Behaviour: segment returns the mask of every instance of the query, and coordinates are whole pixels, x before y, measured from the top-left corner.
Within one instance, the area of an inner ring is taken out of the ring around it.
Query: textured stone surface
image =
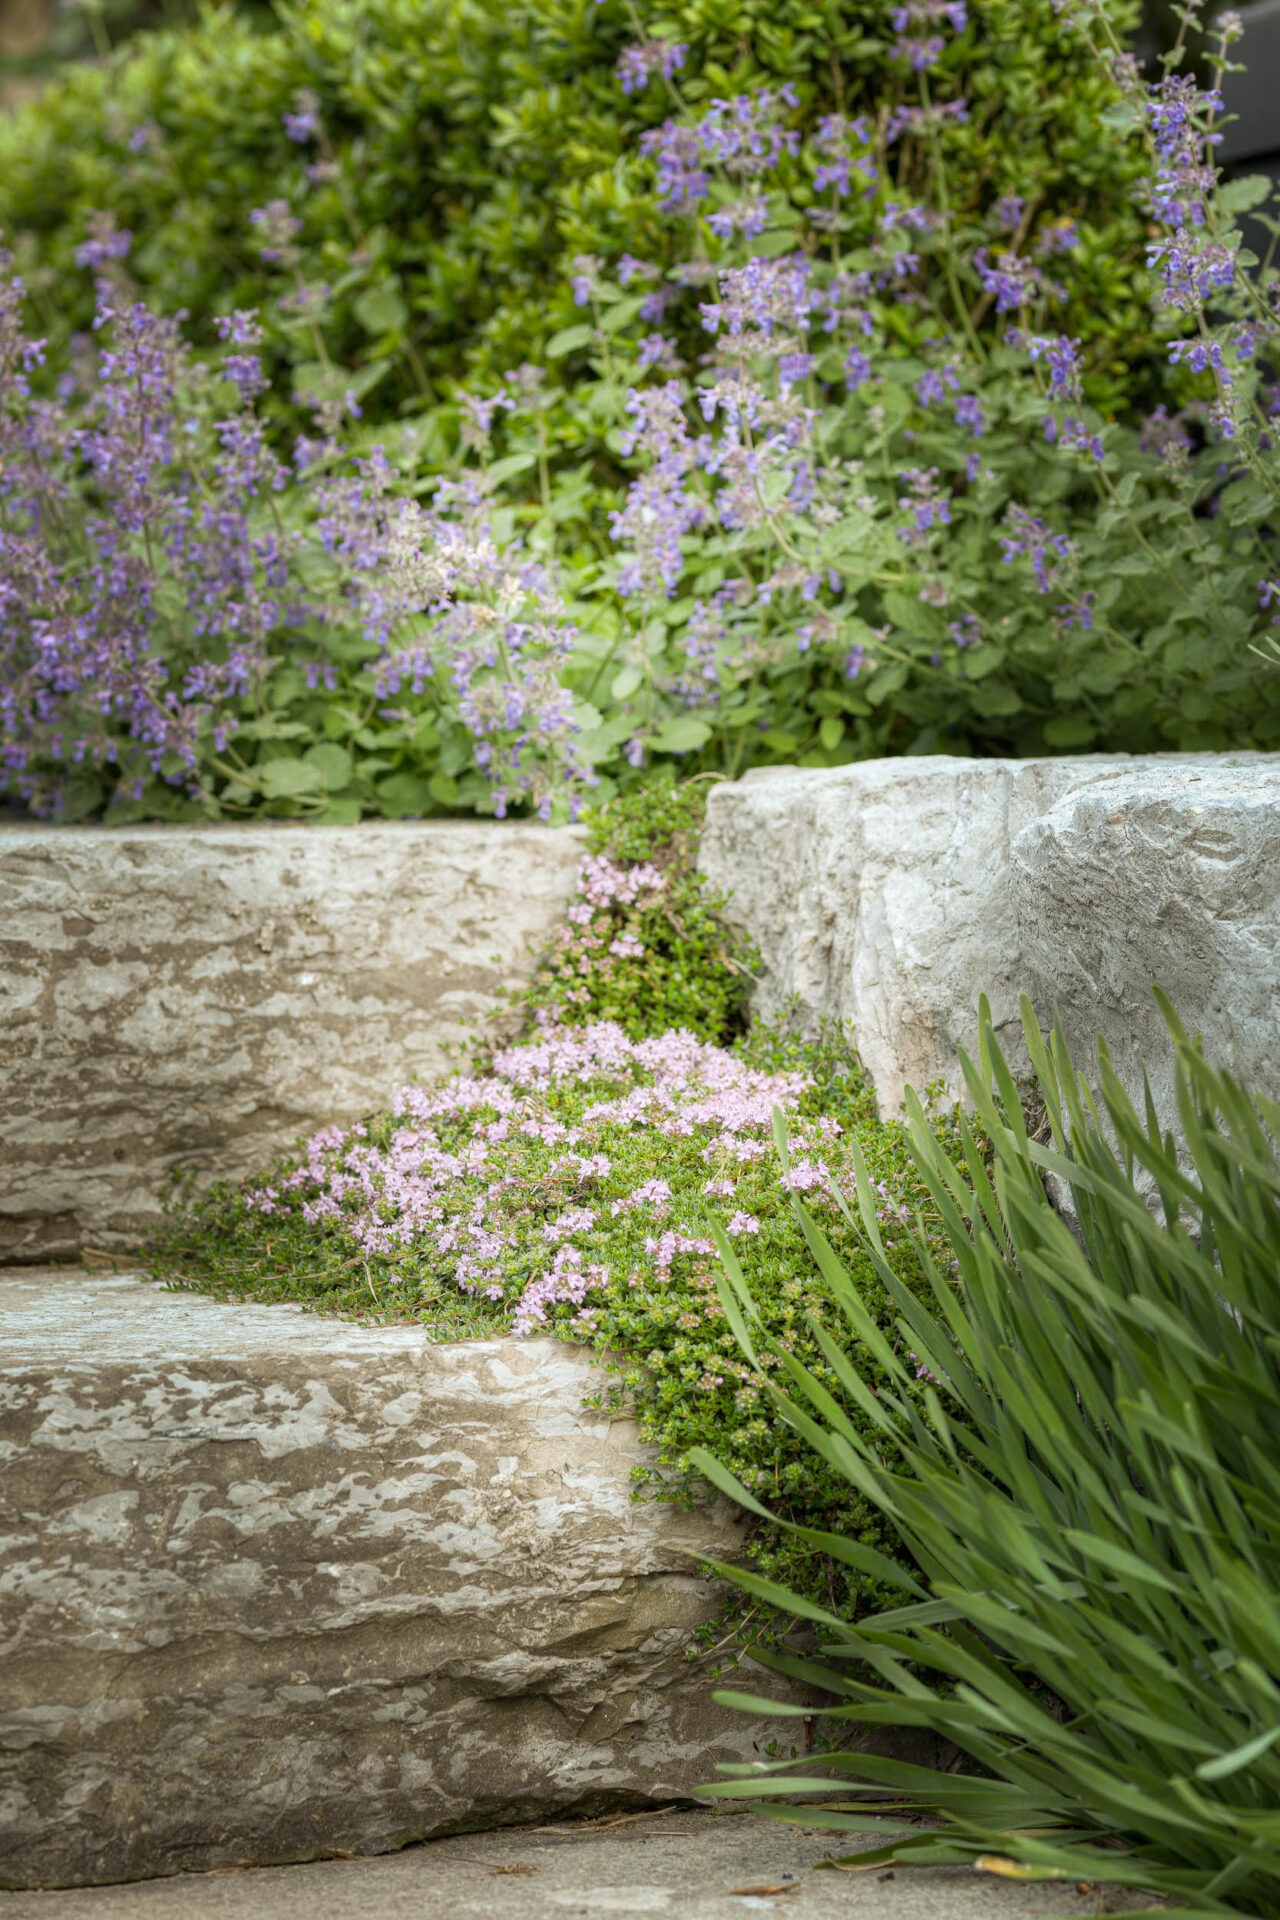
[[[260,1164],[308,1127],[356,1118],[414,1075],[439,1071],[447,1044],[530,968],[530,950],[558,920],[582,850],[578,833],[524,824],[434,822],[315,827],[89,829],[0,826],[0,1140],[0,1260],[26,1260],[135,1245],[174,1163],[233,1176]]]
[[[1172,1065],[1164,1023],[1149,989],[1160,983],[1192,1032],[1202,1033],[1208,1058],[1272,1098],[1280,1098],[1280,756],[1263,765],[1137,768],[1065,796],[1018,835],[1011,847],[1011,898],[1022,936],[1028,989],[1046,1013],[1056,1002],[1077,1060],[1090,1059],[1098,1032],[1104,1034],[1120,1076],[1139,1095],[1145,1063],[1161,1114],[1173,1122]]]
[[[561,1920],[561,1916],[668,1916],[668,1920],[741,1920],[748,1912],[800,1913],[804,1920],[1021,1920],[1064,1913],[1085,1920],[1131,1907],[1151,1912],[1149,1897],[1082,1890],[1075,1881],[1027,1885],[965,1868],[902,1869],[858,1874],[813,1870],[827,1854],[887,1843],[897,1837],[890,1819],[866,1835],[807,1832],[735,1811],[668,1811],[613,1826],[558,1824],[554,1830],[514,1830],[439,1840],[389,1858],[329,1862],[53,1894],[0,1894],[0,1920],[440,1920]]]
[[[1178,971],[1176,926],[1205,925],[1220,909],[1227,869],[1280,867],[1277,760],[1243,753],[1234,756],[1084,757],[1020,761],[978,761],[939,756],[872,762],[834,771],[780,770],[712,789],[700,863],[712,880],[732,893],[732,911],[763,950],[764,968],[756,1008],[776,1016],[795,1000],[806,1018],[829,1017],[850,1023],[885,1112],[898,1108],[905,1086],[940,1080],[959,1089],[955,1047],[975,1044],[978,995],[987,992],[1002,1041],[1020,1064],[1018,995],[1030,988],[1046,1018],[1056,998],[1067,1004],[1078,1036],[1105,1025],[1106,1002],[1091,983],[1101,977],[1084,956],[1106,953],[1117,978],[1129,968],[1121,999],[1127,1020],[1154,977],[1174,981],[1190,1023],[1204,1022],[1203,975]],[[1189,849],[1199,830],[1193,808],[1184,828],[1130,833],[1112,811],[1137,805],[1148,780],[1169,805],[1221,782],[1224,801],[1213,832],[1227,845],[1226,815],[1249,816],[1248,854],[1215,855],[1202,833],[1203,854],[1182,864],[1176,843]],[[1083,930],[1074,968],[1063,948],[1075,915]],[[1050,821],[1078,819],[1069,853]],[[1124,875],[1105,887],[1101,879],[1125,846]],[[1275,962],[1260,951],[1256,972],[1275,984]],[[1222,992],[1231,992],[1231,962],[1223,947]],[[1250,898],[1260,904],[1266,885],[1259,879]],[[1093,875],[1091,896],[1082,891],[1086,866]],[[1100,832],[1095,857],[1085,851]],[[1154,1030],[1144,1011],[1143,1037]]]
[[[742,1545],[742,1519],[723,1502],[701,1511],[629,1499],[630,1467],[647,1456],[630,1421],[583,1410],[593,1373],[584,1352],[548,1341],[483,1340],[432,1346],[415,1327],[364,1328],[282,1307],[232,1307],[122,1277],[12,1270],[0,1287],[0,1886],[60,1885],[347,1850],[376,1853],[434,1833],[625,1801],[666,1803],[708,1777],[718,1758],[751,1758],[761,1725],[713,1707],[706,1666],[688,1658],[691,1631],[720,1605],[691,1555],[732,1556]]]

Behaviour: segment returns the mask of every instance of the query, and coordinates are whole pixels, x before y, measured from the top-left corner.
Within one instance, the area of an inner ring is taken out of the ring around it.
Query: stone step
[[[391,1850],[427,1836],[596,1808],[669,1803],[712,1775],[718,1758],[751,1758],[774,1729],[713,1707],[706,1662],[689,1658],[693,1630],[715,1617],[723,1595],[699,1575],[695,1557],[739,1554],[744,1523],[725,1501],[701,1510],[630,1499],[631,1468],[650,1457],[631,1421],[583,1409],[595,1376],[587,1352],[547,1340],[486,1339],[434,1345],[414,1326],[366,1327],[281,1306],[234,1306],[153,1286],[139,1276],[60,1269],[0,1272],[0,1886],[84,1884],[217,1866]]]
[[[534,955],[561,921],[584,848],[581,830],[530,823],[434,820],[330,828],[289,822],[110,829],[0,823],[0,1059],[0,1261],[29,1264],[97,1249],[135,1251],[158,1218],[160,1197],[175,1166],[207,1180],[255,1172],[304,1132],[361,1119],[414,1077],[432,1078],[456,1064],[455,1048],[531,975]]]
[[[932,756],[867,762],[833,770],[766,769],[711,789],[699,863],[762,955],[754,1011],[851,1027],[885,1115],[900,1109],[905,1087],[940,1082],[962,1093],[957,1047],[976,1051],[978,997],[988,994],[997,1031],[1015,1069],[1025,1070],[1018,996],[1029,992],[1045,1024],[1058,1010],[1078,1067],[1090,1064],[1099,1032],[1107,1038],[1118,1073],[1141,1108],[1145,1066],[1166,1125],[1175,1124],[1169,1040],[1150,987],[1163,985],[1190,1031],[1203,1033],[1207,1056],[1271,1099],[1280,1099],[1280,755],[1243,753],[1087,756],[1018,761]]]

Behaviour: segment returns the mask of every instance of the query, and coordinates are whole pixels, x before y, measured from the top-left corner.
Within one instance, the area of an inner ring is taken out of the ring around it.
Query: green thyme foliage
[[[904,1556],[893,1611],[853,1624],[738,1572],[728,1578],[826,1630],[825,1664],[775,1660],[838,1697],[831,1718],[861,1741],[868,1726],[914,1726],[946,1737],[975,1763],[967,1772],[908,1767],[849,1751],[825,1755],[820,1779],[789,1763],[709,1790],[812,1825],[867,1830],[868,1812],[796,1809],[796,1795],[831,1796],[829,1767],[941,1818],[946,1827],[858,1855],[858,1861],[972,1862],[985,1854],[1019,1878],[1078,1879],[1157,1892],[1191,1915],[1280,1915],[1280,1294],[1280,1109],[1209,1066],[1162,999],[1176,1050],[1176,1104],[1182,1151],[1151,1108],[1139,1114],[1100,1048],[1098,1094],[1089,1093],[1058,1031],[1046,1047],[1027,1002],[1023,1023],[1053,1134],[1050,1146],[1027,1134],[984,1006],[979,1065],[964,1064],[978,1118],[994,1144],[991,1178],[970,1153],[967,1178],[941,1153],[917,1105],[910,1143],[955,1266],[939,1262],[935,1237],[914,1236],[914,1279],[882,1252],[872,1192],[861,1182],[861,1245],[893,1303],[897,1352],[879,1345],[867,1317],[864,1275],[818,1248],[842,1326],[839,1338],[821,1335],[825,1359],[870,1421],[847,1420],[822,1392],[827,1380],[783,1349],[744,1285],[738,1305],[785,1390],[757,1371],[762,1390],[822,1463],[891,1521]],[[1048,1172],[1068,1184],[1080,1225],[1078,1240],[1045,1196]],[[696,1462],[756,1512],[756,1489],[738,1486],[710,1450]],[[909,1342],[922,1356],[932,1382],[922,1405],[900,1349]],[[851,1528],[839,1550],[857,1568],[862,1532]],[[881,1364],[873,1379],[862,1360],[869,1339]]]
[[[677,783],[668,770],[616,797],[590,815],[589,856],[569,919],[552,940],[523,1003],[528,1015],[547,1009],[568,1021],[613,1020],[633,1039],[679,1028],[724,1045],[742,1031],[753,957],[747,944],[724,916],[724,901],[710,889],[696,867],[697,840],[705,810],[707,785],[697,781]]]

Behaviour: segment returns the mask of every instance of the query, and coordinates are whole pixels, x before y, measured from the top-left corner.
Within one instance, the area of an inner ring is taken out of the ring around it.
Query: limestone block
[[[582,851],[579,832],[519,823],[369,823],[353,828],[277,826],[119,829],[0,826],[0,1261],[67,1256],[82,1247],[135,1246],[173,1164],[232,1177],[260,1165],[306,1129],[356,1119],[414,1076],[439,1072],[450,1044],[531,968],[532,951],[559,920]]]
[[[826,1017],[850,1025],[885,1112],[898,1110],[905,1086],[941,1081],[958,1092],[957,1046],[974,1047],[978,996],[988,994],[1000,1039],[1017,1067],[1024,1065],[1017,998],[1031,988],[1046,1013],[1066,985],[1055,977],[1056,934],[1048,932],[1023,880],[1015,886],[1013,844],[1069,795],[1079,796],[1083,818],[1106,817],[1106,794],[1116,782],[1209,780],[1234,770],[1242,789],[1273,781],[1274,762],[1264,755],[1226,756],[1084,756],[1022,761],[974,760],[943,756],[873,761],[838,770],[770,770],[712,790],[700,861],[706,875],[732,895],[730,911],[760,947],[764,964],[755,1009],[773,1018],[795,1005],[807,1024]],[[1117,885],[1090,929],[1094,946],[1128,938],[1126,886]],[[1082,1032],[1097,1020],[1086,992],[1076,1009]],[[1166,863],[1148,876],[1152,896],[1171,879]],[[1162,955],[1153,947],[1145,960],[1160,978]],[[1056,928],[1063,927],[1070,906],[1065,892]],[[1201,1018],[1192,993],[1186,1017]]]
[[[1047,1014],[1056,1003],[1077,1061],[1089,1060],[1101,1031],[1125,1086],[1140,1103],[1144,1064],[1162,1117],[1173,1124],[1172,1065],[1164,1024],[1149,988],[1160,983],[1192,1032],[1202,1033],[1208,1058],[1272,1099],[1280,1099],[1280,756],[1255,765],[1135,766],[1098,785],[1070,792],[1020,833],[1011,847],[1012,901],[1023,935],[1028,990]]]
[[[546,1340],[487,1339],[433,1346],[415,1326],[363,1327],[282,1307],[232,1307],[123,1276],[10,1269],[0,1291],[0,1886],[67,1885],[230,1864],[389,1850],[431,1834],[624,1803],[667,1803],[768,1737],[760,1722],[712,1706],[707,1662],[689,1659],[691,1633],[723,1604],[694,1556],[734,1557],[742,1548],[742,1517],[724,1501],[697,1510],[628,1498],[631,1466],[650,1457],[630,1420],[583,1409],[594,1375],[585,1351]]]

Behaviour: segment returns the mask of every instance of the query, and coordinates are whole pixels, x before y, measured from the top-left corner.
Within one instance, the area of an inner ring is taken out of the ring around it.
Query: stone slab
[[[816,1835],[734,1812],[675,1810],[619,1825],[571,1825],[442,1839],[389,1857],[196,1876],[66,1893],[0,1894],[0,1920],[317,1920],[526,1920],[665,1915],[671,1920],[741,1920],[752,1912],[800,1915],[809,1920],[1028,1920],[1041,1915],[1092,1917],[1150,1903],[1067,1884],[1022,1885],[964,1868],[871,1871],[854,1875],[813,1869],[831,1849],[839,1854],[894,1838],[892,1824],[869,1835]]]
[[[0,1262],[72,1257],[85,1247],[130,1250],[153,1219],[170,1170],[179,1163],[203,1175],[235,1176],[251,1170],[316,1126],[354,1121],[414,1076],[439,1073],[453,1045],[531,970],[532,953],[559,920],[582,852],[581,834],[528,823],[443,822],[330,828],[274,825],[117,829],[0,825]]]
[[[1261,1033],[1277,982],[1275,893],[1265,876],[1280,873],[1280,757],[1240,754],[985,761],[938,756],[868,762],[836,770],[770,769],[712,789],[701,855],[703,872],[732,895],[730,909],[764,956],[755,1009],[768,1018],[797,1013],[805,1025],[827,1018],[850,1026],[885,1113],[899,1109],[906,1085],[962,1087],[955,1049],[975,1046],[978,996],[988,994],[999,1035],[1015,1065],[1023,1066],[1018,995],[1031,990],[1044,1020],[1059,1001],[1083,1062],[1097,1032],[1109,1025],[1135,1047],[1156,1040],[1152,979],[1174,983],[1186,1021],[1237,1049],[1242,1028],[1252,1022],[1257,1044],[1243,1053],[1264,1071],[1262,1089],[1280,1095],[1272,1042]],[[1205,968],[1183,966],[1180,944],[1192,923],[1207,955],[1211,925],[1232,926],[1247,922],[1231,953],[1223,943],[1212,993]],[[1236,967],[1247,970],[1252,1009],[1232,1028],[1215,1026],[1215,1011],[1236,993]],[[1165,811],[1159,830],[1125,826],[1148,788]],[[1189,798],[1182,827],[1171,825],[1181,794],[1205,796],[1217,791],[1212,834],[1195,826],[1206,800]],[[1224,911],[1224,903],[1248,872],[1248,906]],[[1180,862],[1178,846],[1201,852]]]
[[[698,1555],[731,1558],[742,1551],[744,1519],[724,1501],[696,1509],[629,1498],[632,1466],[652,1460],[632,1421],[583,1408],[596,1377],[586,1351],[548,1340],[487,1339],[433,1346],[416,1326],[362,1326],[281,1306],[231,1306],[122,1275],[12,1270],[0,1279],[0,1886],[88,1883],[254,1861],[385,1851],[433,1834],[610,1805],[668,1804],[707,1778],[718,1758],[750,1759],[767,1736],[761,1722],[714,1707],[705,1662],[690,1657],[694,1630],[717,1616],[724,1595],[698,1574]]]
[[[1123,1082],[1139,1097],[1145,1067],[1159,1111],[1172,1124],[1176,1114],[1167,1031],[1149,986],[1159,982],[1192,1032],[1202,1035],[1208,1057],[1256,1090],[1280,1100],[1280,756],[1261,766],[1150,767],[1119,772],[1107,781],[1070,792],[1014,838],[1010,852],[1011,901],[1022,936],[1028,989],[1046,1013],[1056,1005],[1076,1060],[1087,1061],[1101,1032]]]

